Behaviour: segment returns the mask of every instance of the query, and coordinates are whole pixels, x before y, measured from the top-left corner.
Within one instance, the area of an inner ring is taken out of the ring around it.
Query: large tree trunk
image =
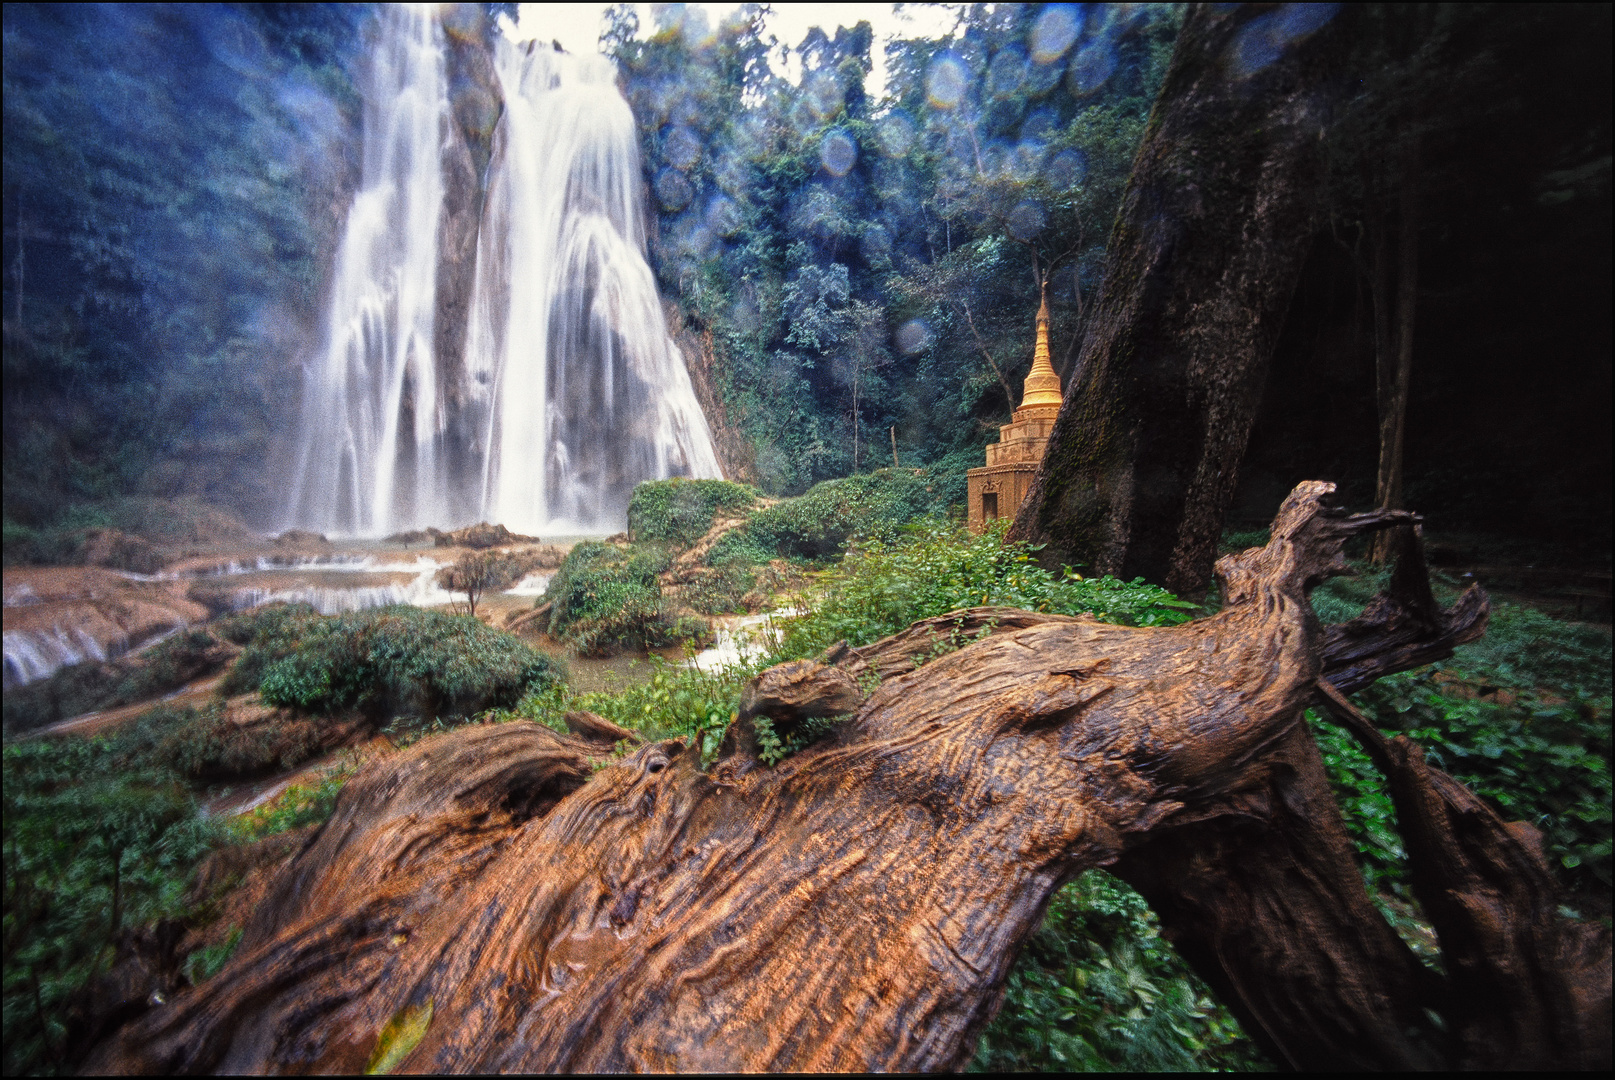
[[[680,740],[650,744],[590,775],[606,748],[524,722],[463,728],[366,767],[341,793],[335,815],[284,869],[222,973],[133,1022],[89,1059],[88,1069],[132,1071],[356,1071],[392,1049],[406,1071],[581,1071],[924,1070],[962,1066],[999,1004],[1011,963],[1057,887],[1088,867],[1113,866],[1152,898],[1169,932],[1281,1062],[1300,1066],[1607,1065],[1609,942],[1558,921],[1551,880],[1527,825],[1507,825],[1403,744],[1389,744],[1398,808],[1457,985],[1423,969],[1368,903],[1300,710],[1446,653],[1483,629],[1488,603],[1476,588],[1446,612],[1436,608],[1412,557],[1400,564],[1391,592],[1343,627],[1320,627],[1305,592],[1337,569],[1347,536],[1392,525],[1411,530],[1409,514],[1377,512],[1349,518],[1325,506],[1334,485],[1306,483],[1284,503],[1269,544],[1218,564],[1230,602],[1219,615],[1177,628],[1138,629],[1005,609],[970,609],[926,621],[881,642],[775,667],[756,678],[712,768]],[[809,717],[847,715],[833,736],[767,769],[756,759],[756,717],[785,734]],[[1433,1029],[1427,1008],[1448,1019],[1448,1034]]]
[[[1039,474],[1017,516],[1011,537],[1042,543],[1044,565],[1081,564],[1128,579],[1138,575],[1184,593],[1204,589],[1282,324],[1308,248],[1322,172],[1320,105],[1350,43],[1345,24],[1359,16],[1350,7],[1309,36],[1284,38],[1274,17],[1256,5],[1194,5],[1188,12],[1108,243],[1106,279]]]
[[[1388,242],[1382,235],[1377,246],[1375,296],[1377,329],[1376,388],[1379,428],[1379,455],[1376,484],[1376,505],[1383,510],[1402,506],[1403,462],[1407,409],[1411,378],[1413,338],[1416,311],[1421,172],[1419,142],[1414,136],[1405,148],[1402,161],[1394,334],[1389,331],[1390,315]],[[1387,562],[1394,554],[1383,535],[1370,546],[1375,562]]]

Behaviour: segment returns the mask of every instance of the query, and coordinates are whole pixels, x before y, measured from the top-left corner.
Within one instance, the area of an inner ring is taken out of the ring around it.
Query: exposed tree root
[[[431,1016],[402,1071],[927,1070],[962,1066],[999,1003],[1010,966],[1056,888],[1086,868],[1109,865],[1146,894],[1172,937],[1280,1062],[1301,1068],[1608,1065],[1609,943],[1566,927],[1556,918],[1552,879],[1525,837],[1397,742],[1385,751],[1424,896],[1448,951],[1448,978],[1422,967],[1370,905],[1301,711],[1325,695],[1440,656],[1483,629],[1488,603],[1477,589],[1443,613],[1408,558],[1389,595],[1345,628],[1320,627],[1305,592],[1344,565],[1340,546],[1350,534],[1414,523],[1405,511],[1346,516],[1325,504],[1334,485],[1310,482],[1286,499],[1267,545],[1219,563],[1228,603],[1219,615],[1180,627],[1143,629],[991,608],[952,613],[875,644],[769,670],[748,689],[743,714],[710,772],[681,740],[649,744],[589,776],[602,747],[525,723],[461,728],[366,768],[342,791],[335,816],[284,870],[222,973],[128,1025],[87,1062],[93,1071],[357,1071],[371,1060],[390,1021]],[[846,715],[836,734],[767,769],[758,764],[750,724],[766,715],[778,731],[807,718]]]

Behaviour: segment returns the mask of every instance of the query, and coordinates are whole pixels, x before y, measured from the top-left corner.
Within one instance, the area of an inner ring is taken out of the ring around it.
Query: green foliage
[[[903,525],[921,516],[946,508],[938,503],[932,481],[916,470],[884,469],[819,483],[802,495],[756,512],[746,524],[725,535],[713,546],[707,560],[710,565],[759,564],[774,558],[826,559],[837,555],[852,538],[890,543]]]
[[[572,693],[559,685],[526,697],[513,712],[497,717],[530,719],[564,733],[564,713],[578,708],[593,711],[626,728],[639,732],[650,738],[683,737],[702,740],[704,753],[716,749],[716,740],[737,712],[743,684],[763,666],[755,660],[710,672],[689,666],[677,666],[654,654],[646,660],[653,672],[648,681],[616,692]]]
[[[671,565],[666,549],[650,544],[621,547],[594,541],[577,543],[549,582],[544,599],[553,604],[548,632],[570,643],[583,655],[604,655],[620,649],[645,649],[663,647],[685,641],[710,640],[710,632],[703,621],[665,610],[658,574]]]
[[[1265,1068],[1264,1057],[1160,934],[1158,923],[1142,897],[1122,882],[1101,870],[1091,870],[1053,895],[1042,926],[1030,940],[1008,979],[1003,1010],[980,1038],[971,1071],[1117,1071],[1249,1070]]]
[[[67,1011],[78,993],[113,962],[116,934],[165,918],[187,919],[197,916],[187,897],[195,867],[211,849],[234,843],[246,843],[329,818],[339,790],[357,766],[346,760],[308,783],[293,785],[275,799],[234,821],[200,817],[194,797],[178,776],[209,752],[196,744],[209,738],[196,710],[156,710],[101,737],[40,738],[8,742],[4,748],[5,976],[4,980],[5,1066],[8,1074],[68,1070],[85,1048],[68,1044]],[[222,968],[241,936],[237,927],[220,943],[187,956],[182,970],[194,985]]]
[[[115,728],[105,739],[112,759],[121,763],[135,763],[138,767],[168,770],[190,780],[227,779],[290,768],[320,752],[325,744],[319,729],[326,720],[315,718],[245,725],[233,723],[222,702],[216,700],[201,707],[158,706]]]
[[[182,971],[192,986],[198,985],[217,974],[231,958],[244,933],[241,927],[237,926],[232,928],[225,938],[216,944],[193,951],[184,960]]]
[[[1549,855],[1572,892],[1608,889],[1611,877],[1611,635],[1607,628],[1560,621],[1535,610],[1496,601],[1486,634],[1445,661],[1380,680],[1355,696],[1358,708],[1387,734],[1406,734],[1426,750],[1428,760],[1495,804],[1506,819],[1526,821],[1544,832]],[[1348,733],[1328,720],[1308,714],[1372,890],[1408,901],[1406,862],[1383,779]],[[1352,619],[1388,579],[1389,569],[1363,566],[1355,577],[1333,579],[1313,592],[1313,604],[1323,622]],[[1450,598],[1456,589],[1437,579],[1437,598]]]
[[[489,708],[513,705],[524,693],[557,680],[556,664],[507,633],[489,627],[472,618],[399,605],[322,619],[306,625],[293,650],[267,665],[259,688],[266,704],[289,706],[315,713],[356,708],[373,716],[410,715],[429,717],[473,714]]]
[[[841,639],[856,647],[897,632],[916,621],[965,607],[994,605],[1065,614],[1092,613],[1103,621],[1142,626],[1172,625],[1188,621],[1196,607],[1141,579],[1126,584],[1113,578],[1083,578],[1068,568],[1058,576],[1036,565],[1029,545],[1003,543],[1009,522],[999,522],[979,537],[958,526],[931,521],[917,526],[894,544],[871,544],[867,549],[850,553],[824,591],[824,597],[808,615],[787,624],[776,660],[810,656]]]
[[[221,684],[221,693],[231,695],[249,692],[258,688],[271,665],[293,653],[302,639],[313,631],[323,618],[311,605],[277,603],[257,608],[219,621],[214,628],[219,636],[235,644],[243,646],[243,650]]]
[[[683,602],[697,612],[707,615],[742,613],[748,609],[742,599],[757,586],[759,574],[741,565],[731,565],[708,571],[686,586],[682,594]]]
[[[5,1069],[8,1075],[67,1068],[83,1048],[68,1045],[64,1011],[77,992],[112,962],[114,937],[123,929],[182,914],[190,870],[217,839],[217,825],[198,817],[192,796],[169,773],[122,763],[102,740],[34,739],[7,743],[4,749],[4,981]]]
[[[755,504],[758,492],[749,486],[722,480],[673,478],[669,480],[644,482],[634,489],[628,508],[628,533],[631,541],[665,543],[677,548],[687,547],[696,542],[710,528],[715,517],[721,511],[737,511],[749,509]]]
[[[323,823],[331,818],[339,792],[358,769],[357,758],[350,758],[335,766],[324,769],[310,782],[290,784],[279,796],[231,820],[229,828],[237,843],[250,843],[309,825]]]

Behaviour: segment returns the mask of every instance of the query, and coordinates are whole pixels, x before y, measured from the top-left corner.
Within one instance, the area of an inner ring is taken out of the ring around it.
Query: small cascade
[[[58,625],[47,630],[3,631],[4,668],[4,689],[9,690],[49,676],[62,667],[93,660],[104,662],[121,654],[123,650],[116,647],[109,649],[80,627]]]
[[[273,603],[306,603],[325,616],[397,604],[430,607],[450,604],[459,597],[437,584],[437,573],[444,565],[424,555],[411,562],[380,562],[368,555],[294,560],[259,559],[254,565],[231,564],[201,577],[219,582],[226,589],[230,609],[240,611]],[[230,577],[247,579],[230,586]]]
[[[629,494],[639,481],[676,476],[721,477],[710,433],[679,351],[668,335],[655,281],[646,259],[637,132],[631,111],[615,87],[615,71],[606,57],[564,54],[530,43],[522,47],[500,39],[495,65],[506,102],[490,166],[466,359],[472,402],[482,410],[484,515],[519,532],[611,531],[623,527]]]
[[[433,344],[438,223],[444,188],[440,154],[449,115],[441,29],[430,4],[379,5],[380,34],[372,56],[363,114],[362,183],[351,207],[337,257],[329,307],[326,350],[306,375],[301,436],[290,501],[290,520],[338,535],[371,535],[447,520],[451,478],[445,474],[440,435],[444,427]]]
[[[335,266],[325,351],[309,368],[286,524],[338,536],[375,536],[432,525],[447,528],[489,519],[526,534],[609,532],[624,527],[629,493],[642,480],[721,476],[712,439],[680,352],[670,337],[646,253],[637,129],[609,60],[494,38],[495,70],[504,102],[487,171],[463,361],[436,356],[433,343],[445,190],[443,154],[457,132],[448,106],[443,35],[433,5],[384,5],[365,99],[362,184],[351,208]]]

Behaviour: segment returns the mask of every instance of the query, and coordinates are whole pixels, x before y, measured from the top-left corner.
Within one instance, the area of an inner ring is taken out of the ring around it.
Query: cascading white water
[[[309,372],[288,524],[338,535],[375,535],[429,525],[452,527],[488,519],[524,533],[613,531],[623,526],[629,493],[641,481],[676,476],[721,477],[710,433],[678,348],[668,335],[653,275],[646,261],[636,127],[607,58],[566,54],[496,38],[495,67],[505,101],[488,170],[464,363],[446,372],[433,353],[438,231],[444,196],[441,152],[450,127],[441,32],[430,4],[384,8],[364,120],[364,175],[338,255],[326,350]],[[450,431],[474,433],[474,445],[448,453]]]
[[[579,56],[498,40],[496,70],[506,99],[489,173],[466,358],[469,398],[484,414],[482,497],[486,517],[522,532],[620,529],[633,485],[648,479],[721,476],[709,430],[679,351],[668,335],[653,275],[646,261],[637,134],[631,110],[616,89],[614,68],[603,56]]]
[[[381,5],[380,32],[372,58],[363,118],[362,183],[350,210],[336,261],[324,355],[306,377],[301,441],[290,500],[290,521],[338,534],[372,534],[444,520],[442,501],[450,481],[443,471],[438,437],[443,428],[433,345],[438,220],[443,200],[441,152],[448,112],[441,29],[430,5]]]

